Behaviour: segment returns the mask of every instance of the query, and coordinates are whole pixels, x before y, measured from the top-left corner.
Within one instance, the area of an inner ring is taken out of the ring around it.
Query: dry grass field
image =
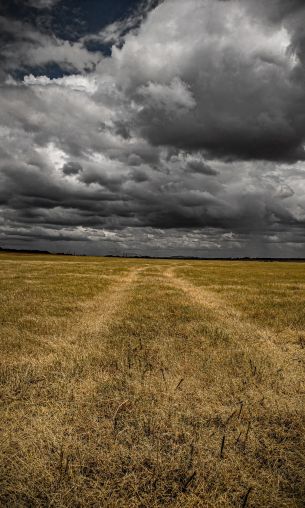
[[[189,507],[293,508],[305,506],[304,443],[305,263],[280,263],[197,261],[160,261],[6,254],[0,254],[1,391],[0,420],[0,505],[4,507]]]

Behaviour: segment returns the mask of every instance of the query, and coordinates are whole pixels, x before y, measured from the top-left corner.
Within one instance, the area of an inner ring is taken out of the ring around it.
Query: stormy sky
[[[305,0],[85,0],[1,0],[0,13],[0,246],[93,254],[115,254],[186,255],[210,257],[243,256],[305,257]]]

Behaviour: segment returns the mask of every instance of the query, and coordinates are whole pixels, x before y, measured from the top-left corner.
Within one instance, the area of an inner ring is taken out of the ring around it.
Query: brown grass
[[[305,327],[304,301],[305,269],[304,264],[159,261],[5,255],[0,256],[1,389],[0,505],[12,507],[199,507],[288,508],[304,506],[304,373]]]

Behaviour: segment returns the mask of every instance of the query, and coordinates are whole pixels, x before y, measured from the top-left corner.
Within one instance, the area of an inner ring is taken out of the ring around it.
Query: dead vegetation
[[[193,507],[294,508],[304,506],[304,345],[305,329],[304,300],[305,268],[303,264],[158,261],[2,255],[0,259],[1,269],[1,423],[0,505],[14,507],[160,507]]]

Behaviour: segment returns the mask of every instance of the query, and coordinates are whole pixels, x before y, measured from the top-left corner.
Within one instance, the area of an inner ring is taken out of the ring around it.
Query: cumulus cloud
[[[283,158],[304,158],[303,144],[304,118],[302,104],[304,100],[304,88],[300,86],[300,74],[303,75],[303,70],[289,50],[293,36],[283,24],[265,25],[249,15],[246,6],[241,1],[218,2],[190,0],[185,3],[174,0],[169,0],[155,9],[143,24],[137,35],[129,34],[122,49],[114,48],[112,62],[117,81],[139,104],[140,112],[137,118],[138,127],[153,144],[173,145],[185,149],[205,149],[220,156],[231,155],[241,157],[278,159]],[[167,109],[160,107],[160,101],[146,100],[149,91],[156,93],[166,91],[168,104],[175,100],[176,90],[171,84],[179,79],[197,106],[189,109],[180,120],[167,114]],[[138,90],[142,91],[148,89],[142,100]]]
[[[0,90],[0,239],[10,245],[21,246],[25,243],[43,247],[76,246],[82,252],[124,252],[208,255],[300,255],[305,221],[304,183],[305,105],[303,27],[300,19],[304,19],[302,2],[281,0],[264,1],[165,0],[132,20],[118,21],[94,36],[90,35],[72,43],[39,31],[26,21],[1,19],[10,41],[3,49],[2,83]],[[112,53],[107,57],[89,50],[86,45],[91,36],[113,42]],[[31,71],[31,67],[42,66],[54,61],[70,74],[59,77]],[[11,76],[13,70],[29,67],[29,72],[21,78]]]
[[[207,175],[212,175],[214,176],[218,174],[218,171],[212,168],[210,165],[203,161],[199,159],[190,158],[188,162],[187,163],[187,168],[192,172]]]

